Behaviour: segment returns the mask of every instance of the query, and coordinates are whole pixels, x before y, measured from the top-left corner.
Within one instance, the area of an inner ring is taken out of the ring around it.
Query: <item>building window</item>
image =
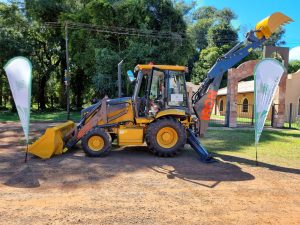
[[[221,98],[219,105],[219,111],[222,112],[223,112],[224,108],[223,110],[223,100]]]
[[[248,112],[248,100],[246,97],[243,101],[242,106],[242,112]]]
[[[300,97],[298,100],[298,115],[300,115]]]

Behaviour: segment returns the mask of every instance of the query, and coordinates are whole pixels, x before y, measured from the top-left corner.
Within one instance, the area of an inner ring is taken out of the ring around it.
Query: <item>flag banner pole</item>
[[[255,144],[256,152],[256,166],[258,166],[258,152],[257,147],[258,149],[257,144]]]
[[[258,166],[258,137],[257,133],[258,129],[257,130],[258,125],[257,123],[258,119],[257,118],[258,114],[256,113],[257,111],[257,106],[256,102],[257,94],[256,75],[256,68],[258,67],[255,67],[254,78],[254,116],[255,124],[254,122],[255,134],[255,165]]]
[[[23,162],[27,163],[28,151],[28,141],[26,144],[26,150],[25,157],[25,161]]]

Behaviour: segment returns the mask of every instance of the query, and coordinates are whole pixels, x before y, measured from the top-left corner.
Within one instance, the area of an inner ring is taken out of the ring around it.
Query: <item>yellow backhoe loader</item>
[[[202,160],[208,162],[213,158],[200,143],[197,137],[197,120],[208,124],[223,74],[230,68],[242,60],[254,49],[262,45],[281,24],[292,22],[290,18],[280,13],[274,13],[257,24],[255,29],[247,33],[245,41],[238,44],[217,60],[215,64],[208,73],[206,78],[199,89],[192,97],[193,109],[197,119],[193,118],[188,106],[188,96],[186,90],[185,75],[188,69],[183,66],[159,65],[136,65],[134,72],[128,71],[128,78],[134,86],[134,92],[132,97],[125,97],[114,99],[105,98],[84,110],[80,121],[77,125],[73,122],[69,121],[59,126],[47,129],[44,135],[29,147],[29,152],[42,158],[49,158],[54,154],[61,154],[74,146],[77,142],[81,141],[82,148],[87,155],[96,157],[107,155],[111,149],[112,139],[116,137],[118,146],[139,146],[146,142],[150,151],[159,156],[168,157],[174,156],[183,150],[185,144],[189,143],[200,156]]]

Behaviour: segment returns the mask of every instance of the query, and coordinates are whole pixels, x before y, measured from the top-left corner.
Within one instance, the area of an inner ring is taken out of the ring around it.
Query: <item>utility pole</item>
[[[68,43],[68,23],[66,20],[65,25],[65,32],[66,50],[66,65],[67,67],[65,71],[65,80],[66,90],[67,108],[67,120],[71,119],[70,118],[70,102],[69,93],[70,77],[69,64],[69,60]]]

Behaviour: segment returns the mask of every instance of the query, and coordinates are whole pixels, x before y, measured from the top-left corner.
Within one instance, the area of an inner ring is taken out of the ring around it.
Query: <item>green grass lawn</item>
[[[220,115],[216,115],[212,114],[211,117],[211,119],[218,120],[225,120],[225,116]],[[237,120],[237,122],[249,122],[249,123],[253,120],[250,118],[246,118],[238,117]],[[268,123],[268,121],[265,122]],[[270,120],[269,122],[271,122]]]
[[[258,160],[266,164],[296,168],[300,168],[300,130],[281,130],[275,131],[265,130],[262,134],[258,148]],[[231,159],[238,162],[245,162],[248,164],[255,164],[255,158],[254,131],[250,130],[243,130],[238,129],[234,130],[209,130],[204,138],[200,139],[208,151],[209,151],[225,159],[228,155],[227,159]]]
[[[43,112],[37,111],[32,111],[31,114],[31,121],[35,121],[44,122],[42,121],[51,122],[55,122],[66,121],[67,117],[67,112],[65,111],[56,111],[52,112],[48,111]],[[9,111],[0,111],[0,122],[11,121],[19,121],[19,117],[18,117],[17,113],[13,113]],[[80,120],[80,112],[71,112],[70,115],[70,120],[72,120],[76,122]]]
[[[216,120],[225,120],[225,116],[220,115],[216,115],[212,114],[211,117],[211,119]],[[252,119],[250,118],[246,118],[238,117],[237,120],[237,122],[247,122],[251,123]],[[268,122],[267,120],[266,122]]]

